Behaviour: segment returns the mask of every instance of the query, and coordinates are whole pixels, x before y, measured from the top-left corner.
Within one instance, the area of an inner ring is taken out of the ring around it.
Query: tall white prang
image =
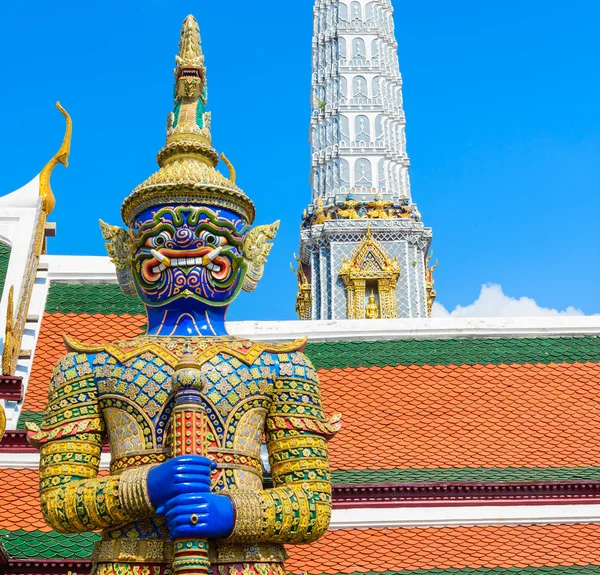
[[[431,272],[428,268],[427,256],[432,236],[431,228],[424,227],[416,205],[412,200],[405,130],[406,124],[391,0],[356,0],[352,1],[316,0],[314,11],[312,106],[310,133],[312,199],[303,216],[298,274],[300,282],[297,308],[301,319],[345,319],[407,317],[427,317],[435,296]]]

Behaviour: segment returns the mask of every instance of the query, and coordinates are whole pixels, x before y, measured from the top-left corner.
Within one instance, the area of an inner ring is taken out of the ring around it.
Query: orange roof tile
[[[39,469],[0,469],[0,484],[1,488],[0,503],[0,529],[7,529],[11,531],[21,529],[28,532],[35,531],[51,532],[51,528],[47,526],[41,514],[39,494]],[[99,476],[108,475],[108,471],[104,470],[99,472]]]
[[[598,467],[600,460],[600,442],[594,441],[600,431],[600,422],[597,418],[599,403],[595,382],[600,378],[600,363],[547,363],[543,364],[479,365],[416,365],[319,370],[325,406],[329,413],[343,412],[345,425],[331,443],[331,461],[333,470],[375,469],[549,468]],[[42,411],[45,406],[50,373],[55,363],[65,352],[62,334],[86,341],[99,342],[133,337],[141,332],[146,317],[139,315],[105,315],[46,313],[43,320],[23,411]]]
[[[0,507],[0,529],[8,529],[12,531],[19,529],[27,531],[42,531],[47,532],[52,531],[45,523],[41,514],[38,487],[39,470],[23,469],[0,469],[0,483],[2,491]]]
[[[288,546],[290,558],[286,565],[287,571],[293,573],[306,571],[311,574],[412,570],[420,569],[540,567],[600,564],[600,525],[574,525],[514,526],[363,529],[330,531],[319,541],[309,546]]]
[[[522,467],[528,468],[597,466],[600,462],[599,419],[600,398],[597,392],[597,382],[600,378],[600,363],[576,364],[444,366],[404,366],[319,370],[324,403],[328,411],[341,411],[344,417],[344,425],[331,444],[332,469],[448,468],[453,467],[491,468]]]
[[[63,335],[91,343],[99,343],[134,337],[140,334],[146,318],[140,315],[105,315],[45,313],[43,319],[37,343],[32,371],[23,408],[26,411],[43,411],[46,403],[49,380],[53,369],[56,363],[66,352]]]

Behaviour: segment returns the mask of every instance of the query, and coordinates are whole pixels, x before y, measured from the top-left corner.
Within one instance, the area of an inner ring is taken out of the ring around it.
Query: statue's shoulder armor
[[[106,352],[109,347],[116,344],[110,343],[92,344],[79,341],[65,335],[63,337],[68,353],[93,354]]]
[[[220,354],[225,354],[235,357],[242,362],[248,365],[254,363],[263,353],[274,354],[283,354],[303,351],[308,338],[282,343],[259,342],[237,337],[161,337],[141,336],[133,339],[101,344],[85,344],[65,336],[65,342],[69,352],[88,354],[106,353],[122,363],[149,352],[159,357],[173,368],[182,356],[188,345],[192,347],[193,352],[199,362],[203,363]]]
[[[49,387],[48,400],[44,413],[44,417],[40,426],[30,422],[26,423],[28,440],[33,445],[38,448],[50,441],[69,438],[84,433],[104,433],[104,424],[97,405],[97,387],[93,375],[94,353],[89,350],[77,349],[68,349],[67,353],[60,358],[53,369]]]

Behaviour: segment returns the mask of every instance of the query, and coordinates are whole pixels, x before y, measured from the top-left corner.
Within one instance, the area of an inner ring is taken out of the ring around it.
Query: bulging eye
[[[226,238],[222,236],[217,235],[209,231],[203,231],[199,234],[199,238],[204,241],[205,245],[209,245],[220,246],[226,244],[227,242]]]
[[[155,248],[159,247],[163,247],[167,242],[172,240],[172,237],[170,233],[166,231],[162,231],[157,235],[150,238],[145,242],[147,246]]]

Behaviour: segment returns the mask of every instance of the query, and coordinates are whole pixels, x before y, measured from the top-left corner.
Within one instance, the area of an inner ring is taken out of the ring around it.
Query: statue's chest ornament
[[[237,458],[227,450],[242,451],[255,457],[255,443],[259,446],[272,392],[277,356],[298,350],[304,342],[276,345],[229,338],[140,338],[103,346],[87,346],[67,340],[69,348],[96,354],[92,368],[98,385],[99,398],[113,448],[113,458],[135,453],[168,451],[167,438],[173,403],[173,394],[171,380],[175,367],[189,345],[206,379],[206,388],[203,396],[209,425],[212,448],[220,451],[219,458]]]
[[[159,358],[173,369],[181,358],[189,345],[197,362],[203,364],[217,355],[226,355],[236,358],[241,362],[249,366],[253,364],[264,354],[283,354],[301,350],[306,343],[306,339],[280,344],[273,344],[230,337],[161,337],[141,336],[134,339],[121,341],[109,344],[91,345],[80,343],[65,337],[66,344],[69,351],[76,351],[82,353],[106,353],[122,364],[143,354],[148,352]]]

